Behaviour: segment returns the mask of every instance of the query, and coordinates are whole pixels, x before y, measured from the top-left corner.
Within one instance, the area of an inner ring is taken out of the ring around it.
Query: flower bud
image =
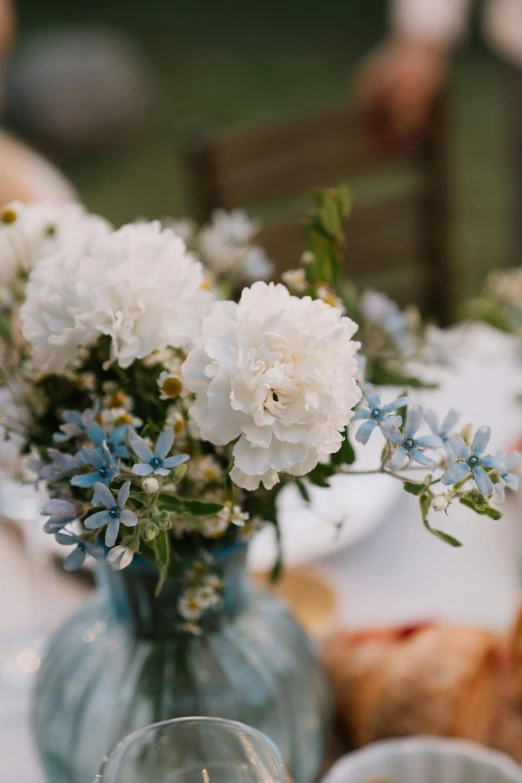
[[[153,522],[149,522],[145,527],[144,536],[145,540],[149,541],[153,541],[157,536],[160,531],[158,525]]]
[[[142,487],[144,491],[150,494],[154,494],[160,490],[160,483],[156,477],[149,476],[144,479],[142,483]]]
[[[438,511],[446,511],[450,504],[450,500],[446,495],[442,494],[434,498],[432,505],[433,510]]]
[[[172,515],[168,512],[163,511],[158,517],[157,520],[157,524],[161,530],[166,531],[172,528]]]
[[[461,429],[460,434],[463,439],[467,445],[470,445],[472,439],[473,431],[473,426],[470,422]]]

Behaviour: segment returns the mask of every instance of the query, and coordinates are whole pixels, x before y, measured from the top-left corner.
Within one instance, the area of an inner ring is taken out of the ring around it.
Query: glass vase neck
[[[99,588],[107,593],[116,618],[130,626],[137,637],[158,640],[187,635],[185,628],[189,620],[180,613],[179,602],[188,585],[184,581],[168,578],[157,596],[158,573],[149,562],[137,557],[126,569],[115,571],[105,564],[97,564],[96,575]],[[222,600],[218,608],[207,613],[197,624],[204,633],[218,629],[224,623],[232,620],[247,608],[248,598],[246,566],[247,544],[237,544],[211,553],[210,573],[217,575],[222,582]]]

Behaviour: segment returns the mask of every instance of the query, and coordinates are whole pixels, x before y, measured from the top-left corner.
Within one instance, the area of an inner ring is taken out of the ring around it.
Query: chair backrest
[[[272,123],[219,130],[193,141],[187,153],[199,220],[207,220],[214,209],[242,207],[263,217],[265,227],[259,241],[276,264],[279,272],[296,266],[304,247],[303,232],[297,220],[303,206],[298,198],[312,186],[322,187],[355,182],[355,193],[367,181],[366,196],[355,200],[353,212],[346,226],[346,274],[358,284],[386,290],[403,304],[416,303],[424,313],[444,323],[450,318],[452,306],[452,268],[449,249],[449,214],[446,115],[446,101],[440,101],[435,108],[426,132],[412,148],[398,156],[368,151],[361,138],[360,123],[352,108],[345,106]]]

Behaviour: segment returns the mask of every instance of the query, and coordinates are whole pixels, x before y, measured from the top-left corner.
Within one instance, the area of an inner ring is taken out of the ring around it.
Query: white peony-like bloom
[[[351,340],[357,328],[355,323],[321,300],[292,297],[284,286],[259,282],[244,290],[239,304],[227,301],[215,303],[202,325],[202,333],[189,353],[182,369],[185,385],[197,395],[190,412],[205,439],[216,445],[224,445],[236,440],[233,450],[234,465],[230,475],[236,484],[248,490],[257,489],[261,481],[268,490],[277,484],[279,471],[299,476],[309,473],[321,459],[337,451],[342,444],[344,429],[353,416],[353,408],[362,396],[354,378],[357,371],[356,353],[361,344]]]
[[[203,279],[202,265],[189,255],[182,240],[169,230],[161,230],[160,223],[131,224],[109,234],[99,235],[79,251],[57,254],[42,261],[30,276],[26,298],[21,314],[24,336],[34,347],[34,360],[37,367],[48,372],[59,372],[77,356],[78,348],[93,345],[102,334],[111,338],[111,358],[123,368],[129,367],[135,360],[147,357],[154,351],[169,347],[186,348],[199,333],[201,321],[212,302],[212,294],[202,289]]]
[[[100,217],[87,213],[82,205],[75,203],[58,204],[48,203],[23,204],[19,202],[13,202],[0,209],[0,285],[8,285],[17,273],[29,272],[39,260],[54,253],[59,249],[69,251],[94,231],[109,231],[109,224]]]

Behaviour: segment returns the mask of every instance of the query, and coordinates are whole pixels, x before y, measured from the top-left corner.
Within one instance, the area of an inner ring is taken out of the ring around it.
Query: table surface
[[[435,522],[462,540],[464,546],[456,551],[436,540],[422,527],[415,497],[394,494],[383,520],[370,535],[347,548],[340,548],[308,563],[310,567],[331,583],[337,595],[339,608],[336,623],[358,627],[434,619],[477,624],[499,630],[508,629],[519,601],[522,532],[517,495],[505,506],[503,519],[498,522],[476,516],[460,505],[448,515],[436,514]],[[85,599],[89,589],[81,581],[49,568],[31,573],[20,539],[9,527],[0,526],[0,764],[3,780],[10,783],[43,783],[30,739],[29,724],[30,688],[7,680],[14,653],[21,650],[29,629],[50,632]],[[514,399],[522,388],[522,362],[518,363],[513,339],[480,327],[457,337],[463,359],[458,371],[446,374],[443,389],[412,395],[443,414],[451,405],[466,411],[476,426],[487,423],[493,428],[492,450],[513,446],[522,429],[522,406]],[[25,521],[33,536],[40,520]],[[31,656],[20,659],[29,666],[38,660]],[[346,505],[350,508],[350,485],[346,484]],[[34,594],[38,596],[36,607],[31,605]]]

